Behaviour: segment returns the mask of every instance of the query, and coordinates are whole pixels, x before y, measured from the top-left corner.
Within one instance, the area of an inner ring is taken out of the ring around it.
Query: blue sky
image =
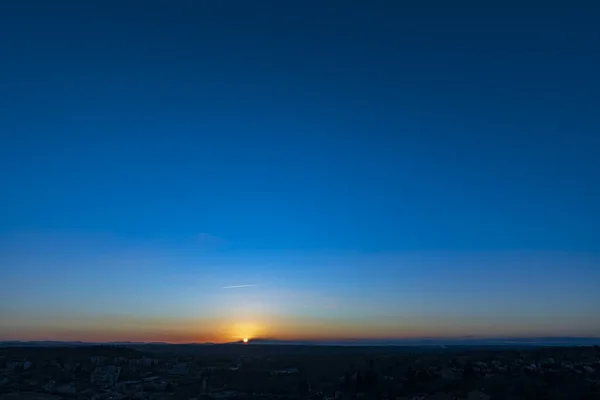
[[[3,4],[0,10],[1,41],[0,96],[0,270],[1,315],[0,338],[36,336],[118,338],[157,337],[181,340],[228,335],[317,336],[329,328],[332,336],[376,336],[540,333],[600,336],[600,233],[599,92],[600,47],[597,8],[403,8],[392,3],[302,2],[114,2],[34,2]],[[89,319],[113,321],[127,314],[131,324],[114,333],[92,324]],[[25,320],[39,314],[50,320],[42,331]],[[199,318],[209,319],[194,337],[188,325]],[[257,285],[229,291],[222,286],[243,284]],[[182,329],[165,327],[173,317]]]

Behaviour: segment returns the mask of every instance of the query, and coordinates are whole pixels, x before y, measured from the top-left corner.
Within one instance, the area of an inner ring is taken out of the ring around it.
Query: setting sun
[[[247,343],[253,338],[262,337],[268,333],[265,329],[263,324],[257,322],[243,321],[237,321],[228,326],[225,324],[225,329],[228,334],[229,338],[233,341]]]

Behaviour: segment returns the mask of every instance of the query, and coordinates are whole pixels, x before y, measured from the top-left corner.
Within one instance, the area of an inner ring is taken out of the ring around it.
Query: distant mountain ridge
[[[326,341],[283,341],[267,339],[256,339],[251,341],[250,344],[278,345],[310,345],[339,346],[500,346],[504,345],[509,346],[519,345],[528,346],[589,346],[600,345],[600,338],[588,337],[539,337],[535,338],[448,338],[394,339],[377,340],[369,339],[344,340]]]

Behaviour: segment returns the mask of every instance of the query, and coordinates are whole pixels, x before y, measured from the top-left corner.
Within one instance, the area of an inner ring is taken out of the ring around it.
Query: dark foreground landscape
[[[519,399],[600,399],[600,346],[560,347],[506,347],[465,346],[427,347],[294,346],[249,344],[209,345],[192,345],[132,344],[95,346],[0,347],[0,400],[24,399],[39,400],[82,399],[165,399],[312,399],[316,400],[369,399],[405,400],[410,399],[466,399],[470,400]]]

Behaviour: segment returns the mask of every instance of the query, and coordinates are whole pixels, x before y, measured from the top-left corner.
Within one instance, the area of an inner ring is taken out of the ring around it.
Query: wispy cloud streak
[[[221,288],[224,289],[234,289],[238,288],[255,287],[259,285],[252,284],[248,284],[246,285],[239,285],[225,286]]]

